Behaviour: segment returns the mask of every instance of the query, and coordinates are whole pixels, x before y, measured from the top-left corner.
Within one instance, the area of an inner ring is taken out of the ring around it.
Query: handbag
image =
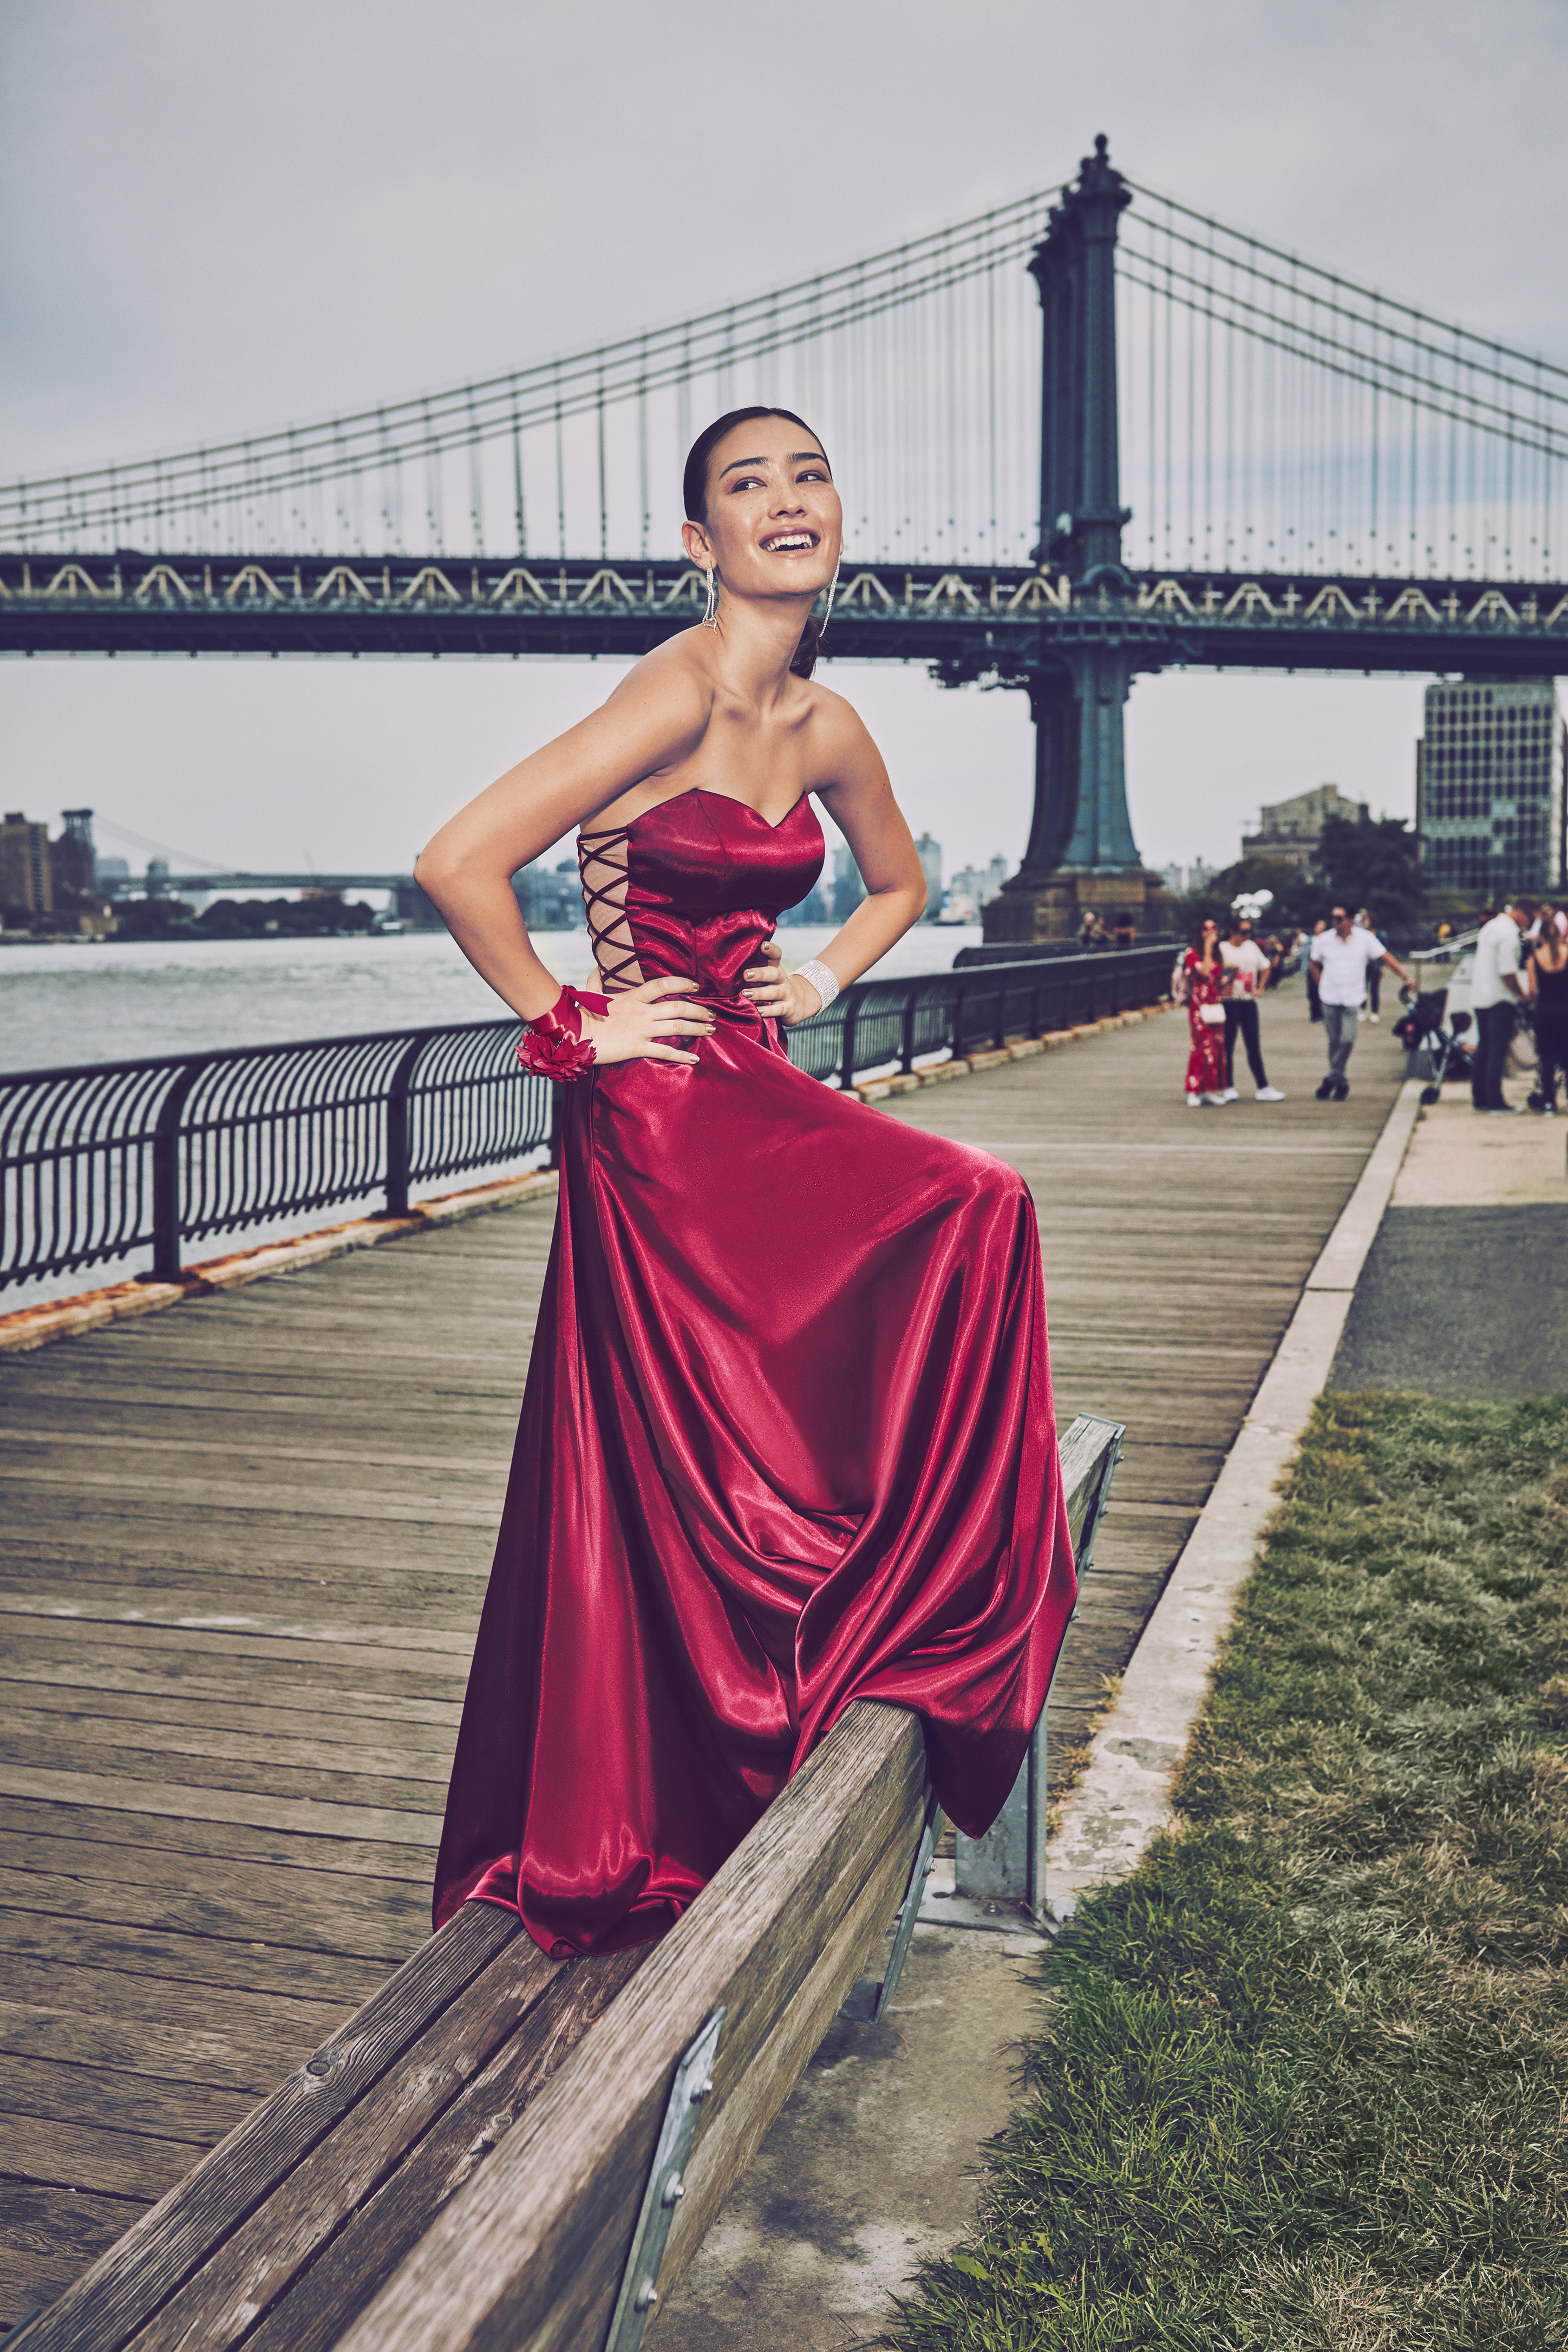
[[[1205,1003],[1199,1008],[1200,1017],[1205,1023],[1214,1026],[1223,1026],[1225,1022],[1225,1007],[1219,1003]]]

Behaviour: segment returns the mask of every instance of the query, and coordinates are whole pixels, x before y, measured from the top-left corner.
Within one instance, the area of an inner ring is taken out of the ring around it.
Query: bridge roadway
[[[548,1203],[521,1206],[0,1361],[0,1438],[8,1498],[0,1533],[5,1715],[0,1779],[0,2318],[50,2298],[368,1995],[426,1932],[428,1882],[465,1672],[487,1571],[553,1215]],[[1316,1103],[1321,1042],[1292,985],[1263,1014],[1270,1074],[1289,1099],[1191,1115],[1180,1099],[1186,1023],[1173,1013],[868,1110],[981,1144],[1021,1169],[1040,1206],[1059,1416],[1101,1412],[1129,1423],[1128,1453],[1052,1701],[1058,1772],[1138,1635],[1394,1095],[1404,1062],[1385,1029],[1363,1031],[1346,1106]]]
[[[1119,649],[1133,672],[1178,666],[1543,677],[1568,668],[1568,583],[1173,570],[1127,572],[1126,588],[1075,586],[1066,574],[1029,568],[847,563],[834,609],[828,649],[837,657],[925,662],[954,687],[984,677],[1023,685],[1042,661],[1094,647]],[[546,558],[133,555],[0,554],[0,654],[588,656],[635,657],[701,615],[702,577],[687,562]]]

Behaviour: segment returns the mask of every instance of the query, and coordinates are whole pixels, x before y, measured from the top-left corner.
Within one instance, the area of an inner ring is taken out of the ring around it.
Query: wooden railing
[[[469,1904],[283,2085],[246,2118],[60,2298],[5,2340],[30,2352],[633,2352],[843,2003],[870,1965],[876,1988],[891,1922],[912,1919],[930,1800],[920,1724],[904,1708],[857,1702],[662,1942],[604,1959],[549,1960],[501,1908]],[[1113,1423],[1079,1419],[1063,1439],[1063,1470],[1076,1551],[1086,1554],[1121,1433]],[[675,2168],[658,2158],[683,2103],[697,2136]]]

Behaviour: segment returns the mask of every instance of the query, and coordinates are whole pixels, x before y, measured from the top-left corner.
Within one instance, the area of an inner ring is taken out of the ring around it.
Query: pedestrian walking
[[[1547,908],[1527,961],[1527,988],[1531,1008],[1538,1059],[1537,1088],[1529,1099],[1529,1107],[1545,1116],[1555,1116],[1557,1078],[1560,1072],[1568,1087],[1568,939],[1557,928],[1552,909]]]
[[[1239,1099],[1234,1078],[1235,1046],[1238,1034],[1243,1041],[1258,1102],[1277,1102],[1286,1097],[1268,1084],[1262,1055],[1258,996],[1270,974],[1270,959],[1253,938],[1251,922],[1239,913],[1233,917],[1229,937],[1220,947],[1226,975],[1223,1001],[1226,1100]]]
[[[1323,1016],[1320,982],[1320,965],[1313,956],[1318,942],[1329,927],[1319,918],[1310,937],[1303,932],[1301,939],[1301,953],[1308,995],[1310,1019],[1313,1024],[1321,1023]]]
[[[1471,1007],[1478,1040],[1472,1064],[1472,1103],[1476,1111],[1490,1115],[1513,1115],[1516,1107],[1508,1105],[1502,1092],[1503,1073],[1521,1004],[1525,1001],[1526,982],[1521,971],[1521,941],[1537,912],[1534,902],[1520,898],[1508,903],[1483,923],[1477,939],[1471,986]]]
[[[1484,923],[1477,938],[1471,988],[1471,1009],[1477,1029],[1477,1045],[1472,1065],[1472,1104],[1477,1112],[1491,1115],[1515,1115],[1517,1107],[1507,1104],[1502,1090],[1504,1066],[1517,1021],[1517,1013],[1525,997],[1525,983],[1521,974],[1521,940],[1537,911],[1533,900],[1515,899]]]
[[[1226,1101],[1224,1051],[1226,963],[1220,950],[1217,921],[1208,918],[1199,926],[1182,964],[1182,979],[1188,1016],[1191,1045],[1185,1083],[1187,1108],[1223,1107]]]
[[[1405,969],[1370,929],[1356,925],[1344,907],[1333,908],[1331,926],[1315,935],[1311,949],[1328,1045],[1328,1073],[1316,1091],[1318,1100],[1344,1100],[1349,1093],[1347,1066],[1354,1044],[1366,987],[1367,968],[1375,961],[1396,972],[1407,987],[1415,985]]]
[[[1381,961],[1368,963],[1366,973],[1367,996],[1364,1011],[1366,1018],[1374,1025],[1380,1024],[1380,996],[1382,971]],[[1369,911],[1364,908],[1357,911],[1354,919],[1356,926],[1375,936]]]

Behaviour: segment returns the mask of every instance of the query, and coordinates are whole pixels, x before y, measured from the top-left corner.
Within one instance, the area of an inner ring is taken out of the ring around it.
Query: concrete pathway
[[[1337,1391],[1382,1388],[1468,1399],[1558,1391],[1568,1389],[1568,1118],[1495,1118],[1475,1114],[1467,1086],[1447,1086],[1441,1102],[1422,1111],[1392,1199],[1360,1281],[1328,1385]],[[1510,1080],[1504,1093],[1521,1104],[1531,1082]]]

